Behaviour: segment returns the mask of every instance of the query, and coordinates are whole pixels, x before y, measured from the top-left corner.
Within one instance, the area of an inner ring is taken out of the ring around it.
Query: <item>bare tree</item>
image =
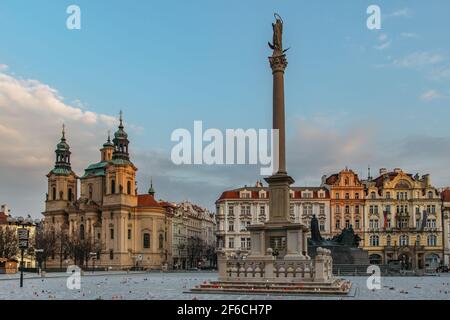
[[[46,269],[46,262],[50,257],[54,257],[57,243],[56,238],[56,233],[54,227],[48,227],[42,226],[37,228],[35,234],[34,241],[32,241],[32,247],[34,250],[38,249],[42,250],[37,257],[39,264],[43,263]]]
[[[8,226],[0,226],[0,257],[8,259],[15,258],[18,253],[19,248],[18,247],[18,240],[15,228]]]
[[[100,254],[102,247],[100,241],[94,241],[91,237],[87,237],[81,236],[77,234],[74,234],[69,236],[66,247],[67,253],[69,257],[73,260],[74,264],[83,267],[87,267],[90,259],[92,258],[91,253],[95,253]]]
[[[186,249],[187,249],[188,263],[191,267],[197,267],[199,262],[200,262],[204,253],[205,247],[205,243],[201,238],[197,237],[189,237],[188,241]]]

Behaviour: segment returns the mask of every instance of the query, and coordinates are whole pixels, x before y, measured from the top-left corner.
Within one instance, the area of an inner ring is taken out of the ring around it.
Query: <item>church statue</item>
[[[268,45],[274,51],[273,55],[276,56],[276,55],[280,55],[287,51],[289,49],[283,50],[282,40],[283,26],[283,21],[281,17],[277,14],[276,13],[274,14],[276,21],[277,22],[273,23],[272,22],[273,32],[273,41],[272,45],[269,41]]]

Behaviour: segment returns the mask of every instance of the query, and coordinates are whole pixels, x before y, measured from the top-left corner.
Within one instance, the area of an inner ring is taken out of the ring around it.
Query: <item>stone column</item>
[[[286,55],[282,54],[274,53],[269,59],[273,75],[273,129],[279,129],[279,158],[278,165],[279,163],[278,174],[286,174],[285,147],[285,113],[284,90],[284,72],[286,68],[288,63],[286,57]]]

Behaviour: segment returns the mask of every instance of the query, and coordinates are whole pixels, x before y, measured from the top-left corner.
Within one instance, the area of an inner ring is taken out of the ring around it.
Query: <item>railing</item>
[[[327,281],[331,279],[333,270],[331,253],[328,249],[318,248],[317,253],[313,261],[308,257],[299,258],[277,259],[269,253],[262,257],[254,258],[243,256],[228,257],[222,252],[219,253],[218,263],[219,271],[219,278],[222,280],[239,280],[256,281],[266,279],[277,281]]]

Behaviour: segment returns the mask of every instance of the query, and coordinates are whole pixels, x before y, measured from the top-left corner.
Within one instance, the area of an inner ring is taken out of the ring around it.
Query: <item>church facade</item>
[[[61,141],[57,144],[55,166],[48,174],[48,190],[45,206],[45,224],[57,230],[63,230],[72,237],[88,238],[97,243],[99,248],[95,262],[96,266],[117,269],[133,268],[156,269],[171,267],[172,255],[172,229],[173,207],[164,202],[155,201],[153,186],[151,186],[147,194],[138,194],[136,186],[136,175],[137,169],[130,159],[128,136],[124,128],[121,114],[119,126],[111,142],[109,135],[107,141],[100,150],[100,161],[86,167],[84,174],[80,177],[72,170],[70,161],[71,152],[63,130]],[[46,263],[50,266],[59,266],[64,259],[65,266],[71,262],[65,257],[55,257]]]

